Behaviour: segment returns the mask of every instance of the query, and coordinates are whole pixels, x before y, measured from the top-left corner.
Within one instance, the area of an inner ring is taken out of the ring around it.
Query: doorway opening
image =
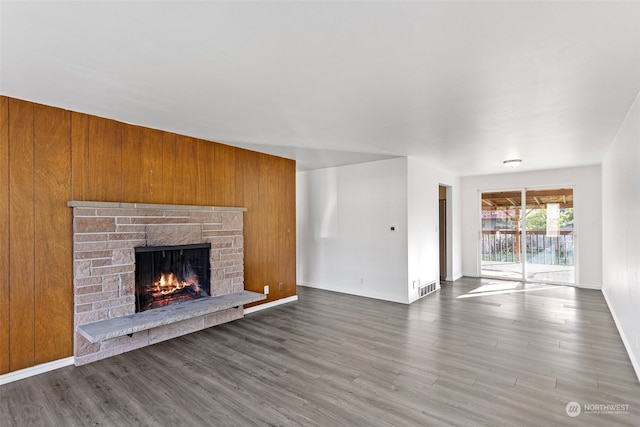
[[[440,281],[446,281],[449,276],[447,273],[448,271],[448,263],[449,259],[448,254],[449,246],[447,242],[449,221],[447,220],[448,212],[447,204],[448,194],[450,191],[450,187],[439,185],[439,224],[438,228],[439,236],[439,273]]]

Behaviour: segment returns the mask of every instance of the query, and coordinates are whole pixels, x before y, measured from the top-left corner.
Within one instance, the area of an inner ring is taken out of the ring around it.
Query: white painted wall
[[[297,173],[298,284],[302,285],[404,303],[408,302],[407,275],[407,158],[398,158],[387,160],[302,172]],[[396,226],[396,232],[389,231],[392,225]]]
[[[463,276],[462,269],[462,202],[461,179],[453,176],[441,182],[447,186],[447,224],[451,224],[449,227],[450,232],[447,236],[447,256],[452,262],[448,263],[446,281],[456,281]]]
[[[460,247],[459,240],[460,220],[459,197],[460,180],[457,176],[435,168],[419,158],[410,157],[408,161],[408,254],[409,300],[414,302],[418,297],[418,285],[414,286],[414,281],[424,285],[433,281],[439,284],[439,198],[438,189],[439,185],[451,186],[451,199],[447,204],[449,229],[447,249],[451,275],[456,278],[461,277]]]
[[[620,129],[602,165],[602,177],[603,199],[602,207],[603,227],[603,285],[602,289],[639,379],[640,379],[640,223],[640,94],[636,99]]]
[[[439,279],[438,246],[438,184],[452,186],[451,215],[452,230],[449,247],[452,275],[461,276],[460,239],[460,179],[455,175],[439,170],[416,158],[398,158],[387,160],[297,173],[297,190],[298,284],[408,304],[418,298],[418,286],[413,287],[413,280],[425,284]],[[396,233],[389,230],[391,225],[398,227]]]
[[[582,167],[515,173],[462,177],[462,246],[462,270],[464,275],[476,277],[480,275],[478,261],[478,248],[480,232],[480,192],[506,189],[535,188],[549,188],[574,186],[574,220],[576,240],[575,252],[576,262],[576,282],[578,286],[600,289],[602,285],[602,211],[601,166],[596,165]]]

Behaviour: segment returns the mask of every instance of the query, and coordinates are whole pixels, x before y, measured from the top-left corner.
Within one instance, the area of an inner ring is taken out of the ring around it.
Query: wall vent
[[[418,292],[419,290],[419,298],[421,298],[433,292],[437,289],[435,280],[432,282],[423,286],[419,287]]]

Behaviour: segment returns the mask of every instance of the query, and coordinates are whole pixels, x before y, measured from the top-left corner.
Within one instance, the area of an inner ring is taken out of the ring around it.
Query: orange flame
[[[157,298],[168,295],[179,290],[192,286],[194,287],[195,294],[200,296],[200,289],[197,276],[190,277],[183,281],[178,280],[177,276],[172,273],[166,274],[162,272],[160,279],[154,283],[150,288],[153,297]]]

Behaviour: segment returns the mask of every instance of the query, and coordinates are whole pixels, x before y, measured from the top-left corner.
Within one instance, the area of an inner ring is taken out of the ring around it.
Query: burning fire
[[[196,254],[183,255],[181,251],[171,249],[167,255],[162,250],[162,256],[155,260],[152,255],[144,259],[140,259],[136,253],[136,312],[167,306],[176,302],[193,300],[208,297],[210,283],[208,265],[209,260],[208,251],[199,258]],[[191,264],[192,258],[198,268],[193,268]]]
[[[190,291],[197,296],[200,296],[201,292],[198,281],[198,277],[194,275],[181,282],[174,273],[167,273],[169,274],[162,273],[160,279],[154,282],[152,286],[149,287],[149,291],[153,298],[162,298],[172,294],[183,289],[190,288]]]

